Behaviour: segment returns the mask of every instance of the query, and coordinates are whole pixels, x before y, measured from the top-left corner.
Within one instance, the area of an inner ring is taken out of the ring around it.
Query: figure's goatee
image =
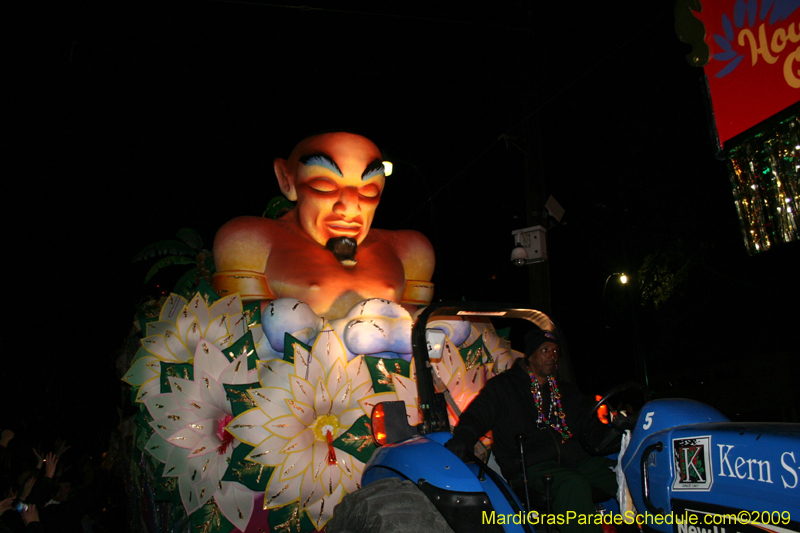
[[[357,262],[355,258],[357,247],[357,241],[350,237],[333,237],[328,240],[325,247],[330,250],[339,262],[343,265],[349,267],[355,266]]]

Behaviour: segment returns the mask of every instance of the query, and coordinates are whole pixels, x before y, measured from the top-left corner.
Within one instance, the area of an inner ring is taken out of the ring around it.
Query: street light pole
[[[621,273],[612,273],[606,278],[603,289],[602,307],[603,315],[603,322],[604,328],[608,328],[606,317],[606,296],[608,283],[612,277],[619,277],[619,279],[622,284],[626,284],[628,280],[627,274]]]
[[[631,298],[630,291],[626,296],[626,301],[629,307],[630,319],[633,331],[627,337],[633,339],[634,360],[637,378],[645,387],[649,389],[649,378],[647,368],[646,359],[641,347],[639,336],[638,311],[639,296],[642,289],[640,286],[635,293],[635,298]],[[619,277],[620,282],[624,285],[630,280],[625,273],[612,273],[606,278],[603,289],[603,321],[604,329],[610,329],[607,323],[606,316],[606,296],[608,283],[614,277]]]

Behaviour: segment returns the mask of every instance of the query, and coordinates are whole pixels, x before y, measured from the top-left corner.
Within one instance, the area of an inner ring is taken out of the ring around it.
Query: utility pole
[[[524,140],[524,176],[526,200],[526,217],[528,227],[539,225],[548,228],[548,217],[544,206],[545,202],[545,187],[539,127],[537,119],[533,118],[526,121],[527,131]],[[529,299],[533,308],[551,314],[551,302],[549,260],[527,265],[529,276]],[[530,107],[530,102],[526,102],[526,107]]]

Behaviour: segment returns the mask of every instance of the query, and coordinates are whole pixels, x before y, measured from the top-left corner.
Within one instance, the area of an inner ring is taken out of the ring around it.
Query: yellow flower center
[[[312,428],[314,434],[317,440],[327,442],[327,435],[329,431],[334,439],[340,426],[337,416],[331,415],[324,415],[319,417],[318,417]]]

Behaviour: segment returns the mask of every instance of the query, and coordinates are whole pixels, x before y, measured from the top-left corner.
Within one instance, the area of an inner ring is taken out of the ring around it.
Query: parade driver
[[[553,474],[553,511],[564,516],[568,510],[590,515],[596,513],[592,499],[592,488],[600,489],[609,499],[615,495],[617,486],[612,461],[604,457],[591,456],[586,453],[576,437],[586,424],[591,424],[590,439],[603,439],[610,430],[598,422],[591,411],[592,402],[569,383],[556,380],[560,343],[554,332],[533,330],[525,337],[525,357],[517,360],[509,370],[489,380],[474,401],[467,407],[446,447],[464,459],[480,436],[492,429],[494,441],[493,451],[504,476],[520,494],[522,490],[522,468],[517,437],[521,434],[529,488],[543,494],[543,475]],[[559,526],[562,533],[585,532],[601,533],[600,525],[582,525],[577,520]]]
[[[258,217],[239,217],[225,224],[216,235],[213,248],[217,271],[214,277],[214,288],[220,295],[239,292],[244,301],[260,300],[264,303],[276,298],[291,297],[304,301],[319,315],[329,320],[343,316],[353,305],[367,298],[381,298],[400,303],[411,311],[431,301],[434,257],[430,242],[420,233],[413,231],[392,231],[372,229],[371,225],[385,186],[385,177],[380,150],[373,142],[359,135],[343,132],[335,132],[312,136],[301,141],[294,149],[288,159],[275,159],[274,168],[281,191],[289,200],[297,202],[295,208],[276,220]]]

